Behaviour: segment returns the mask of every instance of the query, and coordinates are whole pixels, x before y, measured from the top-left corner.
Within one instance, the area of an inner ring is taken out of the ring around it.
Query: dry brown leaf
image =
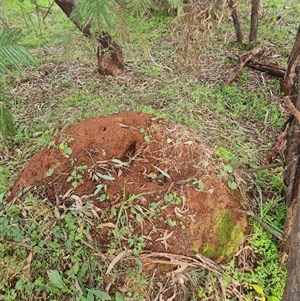
[[[126,255],[131,253],[131,251],[129,250],[125,250],[120,253],[113,259],[109,265],[105,274],[108,275],[113,268],[117,263],[119,261]]]

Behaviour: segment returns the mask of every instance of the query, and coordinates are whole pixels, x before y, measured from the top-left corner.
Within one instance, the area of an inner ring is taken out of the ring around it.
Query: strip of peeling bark
[[[97,38],[99,45],[97,51],[98,62],[99,72],[102,74],[111,75],[115,76],[121,73],[121,70],[124,69],[124,62],[121,47],[116,43],[112,39],[109,34],[105,33],[101,33]],[[55,2],[61,9],[69,19],[75,6],[75,0],[55,0]],[[71,19],[75,25],[85,36],[90,38],[92,37],[91,28],[90,24],[85,25],[87,26],[82,27],[79,22],[74,19]]]

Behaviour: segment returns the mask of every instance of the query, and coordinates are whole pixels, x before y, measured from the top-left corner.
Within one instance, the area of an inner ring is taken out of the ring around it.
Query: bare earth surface
[[[113,248],[131,248],[136,254],[141,251],[154,252],[164,252],[189,256],[197,253],[201,253],[219,262],[223,261],[235,251],[237,246],[243,239],[247,231],[246,218],[235,209],[242,209],[240,204],[242,197],[237,190],[229,189],[216,163],[213,151],[206,146],[188,129],[150,115],[133,112],[125,112],[114,115],[87,119],[69,128],[41,151],[33,156],[19,176],[10,196],[10,200],[29,193],[43,199],[49,199],[57,208],[59,214],[65,208],[90,206],[94,215],[100,220],[98,225],[93,224],[91,233],[93,239],[98,241],[102,252],[112,252]]]

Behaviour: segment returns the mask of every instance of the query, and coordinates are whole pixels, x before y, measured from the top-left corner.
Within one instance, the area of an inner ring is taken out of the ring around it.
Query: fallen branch
[[[286,70],[275,65],[271,64],[267,64],[254,61],[250,60],[246,65],[254,69],[273,75],[277,77],[284,78]]]
[[[275,163],[273,164],[269,164],[261,166],[260,166],[247,170],[248,173],[254,173],[267,169],[271,169],[281,167],[284,165],[281,163]]]
[[[250,60],[253,56],[259,53],[263,50],[263,47],[261,46],[257,46],[243,55],[241,56],[239,65],[232,70],[227,79],[225,83],[227,85],[228,85],[234,80],[237,75],[242,69]]]

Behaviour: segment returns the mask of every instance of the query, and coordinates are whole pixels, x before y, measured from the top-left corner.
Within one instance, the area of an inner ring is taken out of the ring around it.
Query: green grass
[[[120,111],[131,110],[154,114],[185,125],[191,128],[216,151],[216,157],[220,164],[230,164],[236,172],[243,174],[245,169],[259,166],[268,153],[276,135],[280,132],[286,116],[280,107],[280,88],[277,80],[263,75],[265,82],[245,68],[232,85],[225,87],[222,81],[223,76],[221,66],[235,64],[226,56],[244,52],[244,48],[234,44],[232,24],[225,22],[209,39],[204,51],[202,69],[197,74],[192,65],[176,70],[174,66],[176,43],[170,39],[170,24],[173,19],[169,16],[159,14],[142,18],[128,15],[126,20],[130,33],[124,52],[128,65],[125,74],[117,78],[105,77],[97,75],[95,57],[91,44],[84,38],[55,6],[43,23],[38,20],[29,1],[22,4],[15,0],[5,2],[5,12],[11,26],[23,30],[23,43],[31,49],[41,65],[35,70],[27,70],[23,75],[13,74],[2,79],[7,87],[17,91],[12,109],[17,127],[17,135],[7,141],[12,158],[0,162],[0,200],[3,201],[22,167],[33,154],[49,143],[52,138],[70,125],[87,117],[116,113]],[[28,300],[36,296],[44,300],[86,300],[89,294],[95,296],[104,292],[105,270],[107,263],[91,239],[89,220],[93,221],[88,207],[81,211],[67,211],[57,219],[55,208],[29,195],[22,203],[7,205],[1,203],[0,216],[0,270],[4,271],[0,277],[0,292],[6,300]],[[232,278],[247,289],[245,296],[252,301],[255,294],[252,284],[260,286],[266,296],[281,297],[285,279],[285,269],[279,269],[279,246],[277,241],[257,224],[253,222],[248,246],[256,256],[257,266],[249,271],[241,271],[233,262],[228,263],[225,279]],[[278,61],[282,67],[287,60],[298,22],[296,13],[300,3],[293,3],[284,9],[282,2],[272,0],[266,9],[266,17],[260,20],[259,40],[263,45],[271,47],[272,54],[281,55],[278,59],[270,55],[267,59]],[[285,213],[283,200],[285,193],[281,169],[261,171],[247,177],[247,187],[257,205],[257,210],[265,222],[277,229],[283,229]],[[127,266],[125,261],[117,265],[111,275],[112,280],[118,282],[118,273],[127,278],[132,291],[133,300],[143,300],[143,292],[149,281],[140,271],[138,264]],[[202,271],[193,271],[188,275],[194,301],[215,294],[213,287],[204,285],[213,276]],[[248,35],[249,19],[244,11],[243,29]],[[132,242],[132,247],[141,247],[142,241],[136,236]],[[117,301],[124,299],[121,292],[116,292],[110,297]],[[223,45],[225,31],[231,34],[227,44]],[[37,75],[41,77],[41,84],[32,84]],[[276,20],[277,13],[284,14],[282,22]],[[111,252],[121,246],[117,244],[111,247]],[[28,263],[32,253],[33,260]],[[172,72],[164,67],[173,68]],[[269,94],[276,95],[275,100]],[[148,55],[149,49],[153,60]]]

